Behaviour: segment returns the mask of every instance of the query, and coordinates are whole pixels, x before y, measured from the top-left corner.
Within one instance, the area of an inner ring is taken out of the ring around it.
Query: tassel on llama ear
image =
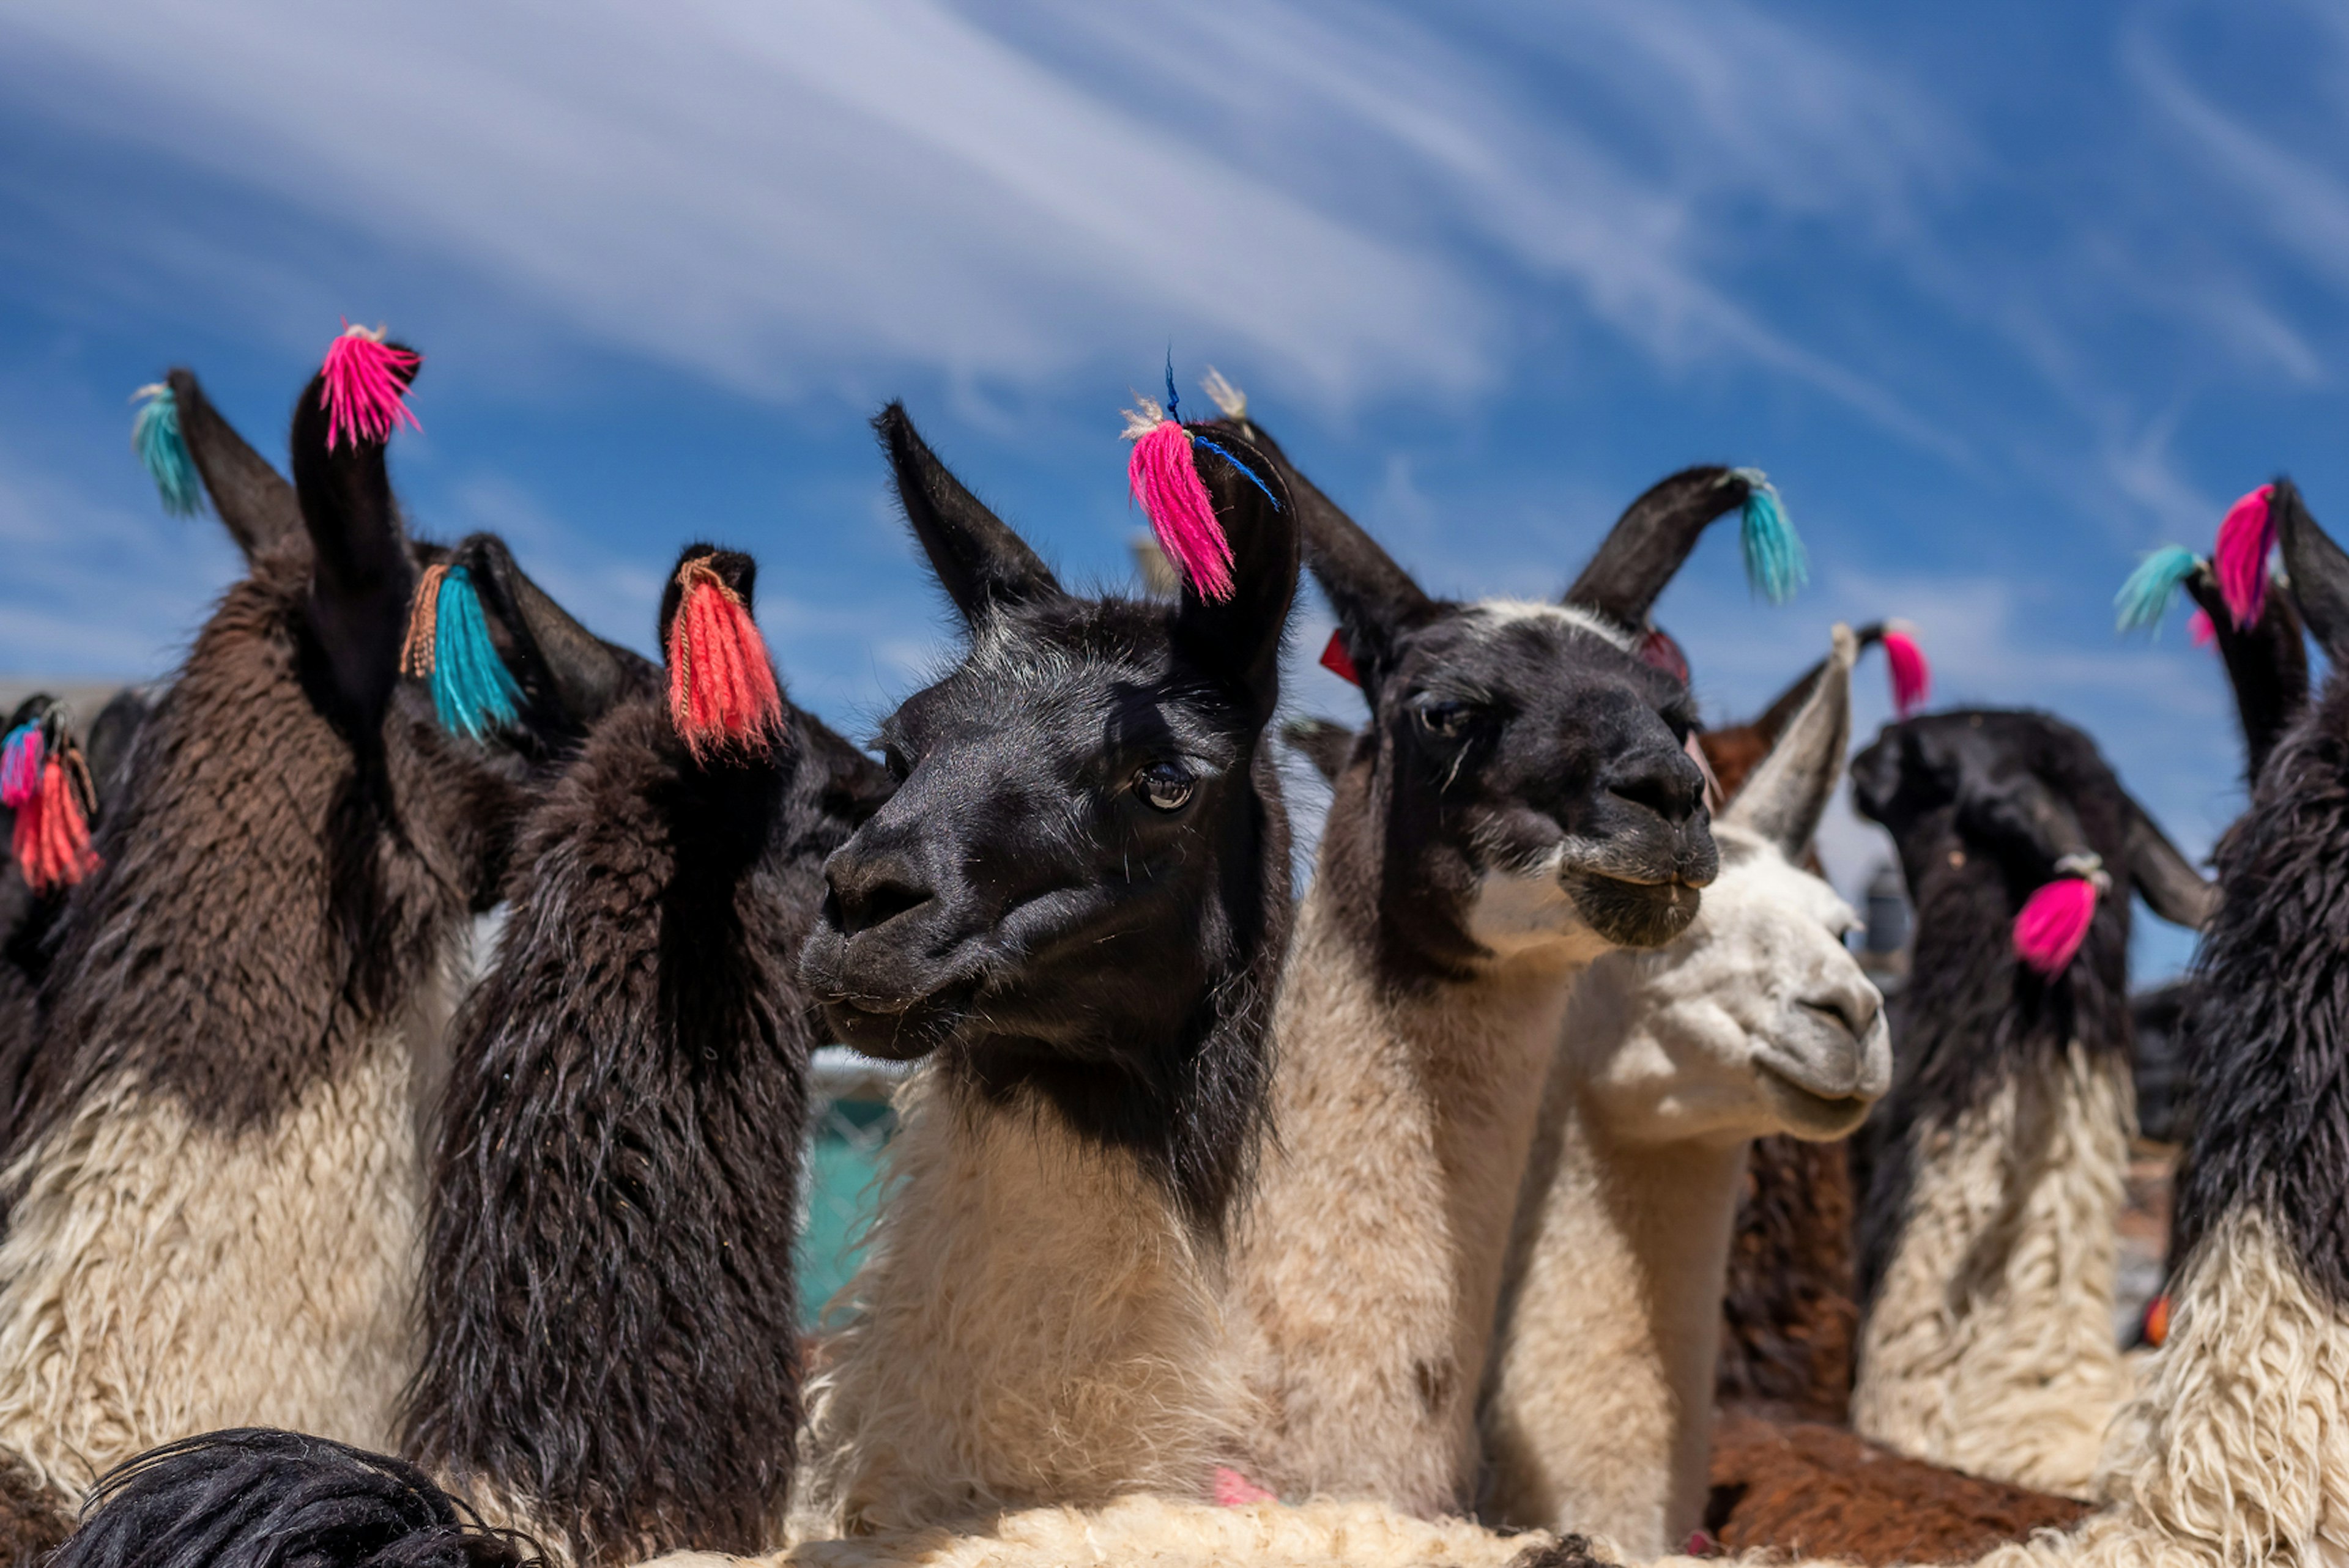
[[[15,811],[11,848],[26,882],[37,894],[77,883],[99,862],[90,848],[88,821],[96,807],[94,787],[79,748],[66,727],[61,711],[52,707],[42,717],[16,727],[0,748],[0,803]]]
[[[1886,657],[1897,719],[1905,720],[1924,706],[1930,691],[1930,668],[1923,651],[1910,632],[1896,627],[1887,627],[1880,639]]]
[[[1233,551],[1192,458],[1195,445],[1219,455],[1278,506],[1268,484],[1225,447],[1185,428],[1180,421],[1170,358],[1166,373],[1167,401],[1163,410],[1153,398],[1137,397],[1138,408],[1127,411],[1124,438],[1135,443],[1129,463],[1130,488],[1164,549],[1195,593],[1210,601],[1227,601],[1235,593]]]
[[[1361,679],[1345,640],[1343,632],[1341,628],[1333,630],[1318,662],[1322,667],[1351,685],[1361,687]]]
[[[2248,493],[2232,504],[2221,523],[2214,551],[2214,567],[2221,596],[2237,628],[2245,629],[2256,623],[2263,611],[2267,584],[2267,562],[2277,537],[2271,504],[2274,486],[2269,483]]]
[[[1741,510],[1741,545],[1750,588],[1774,604],[1783,603],[1808,581],[1806,552],[1788,517],[1778,493],[1762,470],[1751,467],[1733,469],[1730,477],[1744,481],[1748,490]]]
[[[2117,629],[2125,633],[2143,629],[2156,631],[2176,593],[2202,565],[2200,559],[2183,546],[2169,543],[2148,553],[2125,581],[2114,599]]]
[[[420,355],[387,344],[385,329],[349,325],[347,320],[344,334],[331,343],[323,365],[324,387],[321,407],[329,414],[328,450],[334,449],[340,438],[384,443],[399,424],[419,430],[421,426],[405,402],[408,383],[398,372],[420,366]]]
[[[144,399],[135,416],[130,445],[155,484],[167,513],[190,517],[199,511],[202,497],[201,478],[183,438],[175,397],[167,384],[153,384],[138,389],[133,399]]]
[[[672,723],[696,760],[729,749],[752,756],[769,755],[783,727],[782,701],[766,645],[743,600],[703,556],[683,562],[676,577],[682,593],[666,643]]]
[[[2064,856],[2055,862],[2056,879],[2040,887],[2029,898],[2014,922],[2013,935],[2014,954],[2032,969],[2050,978],[2061,974],[2077,954],[2093,921],[2099,895],[2110,889],[2110,880],[2095,853],[2081,853]]]
[[[489,632],[487,617],[466,566],[434,564],[421,574],[413,599],[401,659],[402,673],[429,680],[437,717],[444,728],[476,741],[515,722],[525,695],[497,653]]]

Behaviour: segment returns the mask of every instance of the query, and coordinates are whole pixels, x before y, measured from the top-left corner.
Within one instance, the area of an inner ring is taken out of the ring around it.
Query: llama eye
[[[1178,810],[1189,801],[1195,789],[1195,779],[1190,772],[1178,765],[1167,762],[1155,762],[1142,769],[1135,777],[1133,788],[1143,799],[1154,810],[1169,813]]]
[[[1459,738],[1468,727],[1473,711],[1468,703],[1455,699],[1424,699],[1417,705],[1416,712],[1421,725],[1432,734],[1449,739]]]

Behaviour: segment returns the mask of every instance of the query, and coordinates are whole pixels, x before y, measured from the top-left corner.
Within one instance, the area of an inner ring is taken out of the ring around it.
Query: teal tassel
[[[431,688],[438,717],[444,727],[476,740],[514,721],[524,694],[500,659],[491,640],[485,614],[466,568],[457,565],[445,573],[436,601]]]
[[[140,389],[137,396],[147,399],[137,412],[130,444],[155,482],[166,511],[176,516],[193,516],[199,510],[202,497],[201,480],[181,432],[175,397],[168,386],[159,384]]]
[[[1808,579],[1806,553],[1776,491],[1759,469],[1739,469],[1733,472],[1748,485],[1748,492],[1742,509],[1741,543],[1750,588],[1774,604],[1785,603]]]
[[[2202,565],[2199,558],[2185,547],[2174,544],[2163,546],[2146,556],[2125,582],[2114,599],[2117,628],[2124,633],[2141,629],[2157,631],[2176,591]]]

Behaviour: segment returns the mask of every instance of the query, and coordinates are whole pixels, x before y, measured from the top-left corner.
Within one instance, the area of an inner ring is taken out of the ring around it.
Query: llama
[[[1966,711],[1891,725],[1853,765],[1855,805],[1894,834],[1918,915],[1911,982],[1892,1007],[1903,1063],[1861,1217],[1859,1280],[1864,1315],[1852,1422],[1858,1433],[1920,1459],[2045,1491],[2087,1495],[2103,1429],[2124,1388],[2112,1315],[2121,1181],[2133,1120],[2126,959],[2131,888],[2167,919],[2199,926],[2213,895],[2077,731],[2037,714]],[[2087,920],[2066,949],[2023,956],[2030,916],[2064,895]]]
[[[1635,503],[1561,604],[1447,603],[1427,594],[1251,423],[1298,500],[1309,565],[1340,616],[1333,662],[1360,684],[1375,717],[1345,753],[1276,1016],[1275,1130],[1233,1259],[1236,1346],[1252,1391],[1248,1475],[1281,1494],[1369,1498],[1422,1516],[1464,1512],[1474,1498],[1476,1408],[1516,1194],[1534,1135],[1539,1085],[1575,976],[1603,952],[1669,943],[1685,928],[1716,868],[1698,769],[1683,749],[1694,716],[1684,686],[1638,656],[1635,629],[1704,524],[1745,499],[1746,481],[1722,469],[1696,469],[1665,480]]]
[[[908,521],[969,631],[966,656],[945,678],[903,703],[880,730],[897,792],[834,856],[802,972],[840,1039],[874,1057],[924,1059],[901,1093],[885,1202],[821,1372],[811,1380],[794,1533],[901,1531],[1036,1502],[1092,1504],[1133,1490],[1205,1499],[1216,1465],[1237,1459],[1239,1389],[1223,1367],[1222,1274],[1226,1233],[1249,1179],[1265,1112],[1267,1028],[1291,918],[1287,821],[1264,729],[1277,704],[1278,656],[1298,569],[1298,522],[1278,470],[1229,430],[1185,451],[1231,551],[1228,597],[1211,597],[1190,571],[1178,603],[1078,597],[947,470],[895,404],[877,421]]]
[[[496,963],[459,1018],[435,1157],[424,1254],[420,1372],[405,1408],[403,1452],[493,1518],[517,1522],[576,1564],[619,1564],[684,1546],[757,1551],[788,1482],[798,1413],[798,1315],[792,1272],[809,1052],[820,1037],[794,965],[823,894],[821,867],[890,793],[883,769],[779,694],[710,717],[686,699],[734,663],[756,681],[768,658],[749,619],[756,570],[749,556],[697,543],[683,552],[660,605],[672,696],[637,692],[608,711],[523,831]]]
[[[1839,625],[1829,659],[1774,749],[1715,822],[1723,868],[1688,933],[1657,954],[1617,954],[1594,964],[1574,990],[1543,1099],[1540,1132],[1520,1198],[1482,1421],[1492,1480],[1486,1511],[1505,1523],[1590,1532],[1635,1557],[1653,1556],[1684,1541],[1702,1521],[1725,1271],[1746,1143],[1760,1133],[1836,1140],[1854,1130],[1891,1081],[1891,1050],[1880,998],[1843,942],[1856,916],[1822,880],[1798,867],[1839,778],[1849,729],[1848,681],[1857,643]]]
[[[414,1264],[420,1109],[436,1089],[448,972],[471,913],[493,901],[537,758],[557,753],[593,716],[572,695],[624,685],[626,666],[523,582],[494,540],[476,538],[440,561],[467,566],[492,615],[485,634],[512,667],[512,722],[486,746],[444,731],[420,684],[400,680],[403,634],[418,574],[387,480],[382,427],[349,429],[347,400],[327,410],[321,375],[295,406],[292,446],[303,532],[264,550],[201,630],[182,670],[140,731],[135,761],[94,845],[98,861],[66,909],[42,994],[37,1067],[56,1081],[16,1128],[8,1153],[9,1228],[0,1253],[0,1429],[20,1531],[61,1535],[75,1495],[118,1460],[175,1436],[254,1418],[382,1444],[409,1359],[406,1323]]]
[[[1751,1141],[1732,1235],[1715,1397],[1723,1405],[1750,1405],[1805,1419],[1839,1422],[1846,1418],[1858,1315],[1854,1292],[1851,1233],[1855,1209],[1847,1143],[1769,1133]],[[1803,673],[1752,721],[1703,730],[1698,738],[1723,794],[1733,797],[1776,740],[1824,672],[1824,661]],[[1925,699],[1929,677],[1923,657],[1906,634],[1878,621],[1856,631],[1858,647],[1884,646],[1896,710],[1903,717]]]

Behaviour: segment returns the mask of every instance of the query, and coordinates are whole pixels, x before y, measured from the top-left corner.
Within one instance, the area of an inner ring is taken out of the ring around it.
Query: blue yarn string
[[[2158,637],[2159,625],[2177,590],[2201,566],[2200,559],[2184,546],[2172,544],[2161,547],[2146,556],[2121,586],[2114,600],[2118,631],[2151,630]]]
[[[1785,603],[1808,579],[1806,553],[1775,490],[1757,469],[1734,470],[1748,484],[1741,518],[1741,542],[1745,571],[1751,589],[1774,604]]]
[[[515,720],[523,693],[495,652],[482,607],[465,567],[456,565],[444,575],[436,602],[432,692],[437,714],[444,727],[476,740]]]
[[[182,435],[175,397],[168,387],[153,387],[136,415],[131,438],[131,446],[155,483],[166,511],[173,515],[189,516],[198,512],[202,495],[200,477]]]
[[[1279,510],[1279,503],[1263,480],[1221,444],[1193,433],[1192,439],[1195,445],[1216,453],[1221,457],[1258,489],[1273,505],[1276,511]]]

